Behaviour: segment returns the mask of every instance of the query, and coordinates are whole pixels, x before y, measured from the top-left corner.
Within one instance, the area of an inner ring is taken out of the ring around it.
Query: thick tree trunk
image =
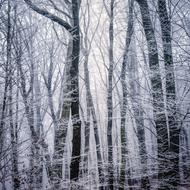
[[[150,78],[152,90],[153,106],[153,110],[155,125],[157,133],[158,158],[158,171],[159,185],[165,184],[165,180],[167,175],[167,171],[168,163],[167,161],[169,145],[168,141],[167,122],[164,109],[164,101],[163,94],[161,77],[160,73],[158,55],[157,44],[152,24],[150,17],[149,9],[148,5],[147,0],[135,0],[139,3],[141,13],[142,21],[143,26],[147,42],[148,48],[149,65],[151,73]]]
[[[166,77],[166,100],[167,112],[169,128],[170,134],[169,133],[170,141],[169,147],[170,155],[169,162],[170,166],[166,176],[168,181],[168,188],[177,189],[180,182],[179,161],[179,152],[180,148],[179,147],[180,131],[179,126],[177,122],[177,113],[176,100],[175,83],[174,68],[172,52],[171,31],[171,27],[170,18],[169,18],[167,9],[166,2],[165,0],[158,0],[158,11],[161,28],[162,34],[163,50],[165,67]]]

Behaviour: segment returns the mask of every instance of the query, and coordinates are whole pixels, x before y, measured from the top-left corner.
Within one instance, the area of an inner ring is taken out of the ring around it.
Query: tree
[[[80,45],[79,24],[79,11],[80,3],[76,0],[72,0],[71,6],[72,8],[72,13],[73,25],[72,27],[69,23],[47,11],[44,9],[39,8],[35,5],[29,0],[25,0],[25,1],[29,6],[32,9],[43,16],[44,16],[59,24],[67,30],[71,36],[72,40],[72,60],[70,69],[70,73],[71,79],[72,79],[70,88],[71,94],[71,112],[73,124],[73,136],[72,145],[73,143],[72,150],[72,158],[70,168],[71,172],[70,173],[70,179],[72,180],[76,180],[78,179],[79,171],[80,155],[81,137],[81,124],[79,116],[79,102],[78,71],[79,73],[78,67],[79,61]]]
[[[100,185],[100,189],[104,189],[103,188],[102,186],[105,180],[104,177],[105,177],[103,171],[103,160],[101,151],[100,138],[98,127],[98,121],[96,113],[92,95],[91,90],[90,79],[88,61],[89,63],[89,57],[92,45],[92,42],[94,38],[96,31],[92,34],[92,38],[90,40],[88,36],[89,32],[90,22],[91,20],[89,15],[90,13],[89,1],[87,1],[87,7],[85,12],[87,15],[87,19],[84,18],[84,30],[83,39],[84,37],[83,44],[81,41],[81,44],[84,56],[84,79],[86,91],[86,111],[85,132],[85,141],[84,170],[85,173],[88,174],[88,156],[90,148],[90,127],[91,119],[93,124],[94,135],[96,146],[96,151],[98,168],[98,172]],[[99,22],[96,27],[96,29],[99,25]],[[86,16],[85,14],[84,17]]]
[[[112,132],[112,126],[113,108],[112,92],[113,84],[112,86],[113,80],[113,74],[114,60],[113,53],[114,35],[113,23],[114,19],[114,0],[111,0],[110,5],[110,10],[109,17],[110,21],[109,28],[109,59],[108,78],[108,83],[107,102],[108,119],[107,128],[107,133],[108,151],[108,187],[112,190],[113,188],[113,151]]]
[[[134,2],[135,1],[131,0],[129,1],[128,2],[129,8],[128,21],[127,26],[127,30],[125,42],[125,48],[123,58],[121,74],[122,93],[123,98],[121,112],[121,133],[121,154],[122,158],[121,161],[120,180],[120,189],[124,189],[125,185],[126,167],[126,165],[127,163],[129,168],[129,162],[127,156],[128,158],[127,152],[128,154],[127,148],[128,144],[127,146],[126,127],[126,122],[127,102],[127,94],[128,94],[126,78],[126,70],[128,62],[128,54],[131,42],[131,40],[133,32],[133,18]],[[130,173],[130,167],[127,171],[128,185],[131,186],[132,184]]]
[[[174,72],[174,68],[172,51],[171,24],[166,5],[166,1],[164,0],[158,0],[158,11],[161,28],[162,34],[163,51],[166,76],[166,99],[167,113],[169,129],[169,149],[170,153],[169,162],[170,166],[167,172],[166,176],[162,176],[165,178],[168,178],[168,188],[170,188],[177,189],[180,182],[179,161],[179,150],[180,130],[179,125],[177,120],[178,118],[177,114],[176,97],[175,79]]]
[[[130,98],[132,102],[132,108],[136,125],[137,129],[137,137],[139,149],[139,154],[141,166],[141,188],[144,189],[150,189],[150,185],[148,173],[148,157],[146,147],[145,131],[144,116],[144,112],[142,104],[140,97],[141,93],[138,68],[139,64],[137,63],[136,54],[136,49],[135,42],[131,43],[131,53],[129,63],[127,68],[128,70],[129,79],[130,91]]]
[[[149,9],[148,5],[147,0],[142,0],[144,1],[137,0],[138,3],[140,7],[142,22],[143,27],[146,38],[148,49],[149,65],[151,73],[150,81],[151,81],[153,104],[154,119],[157,135],[158,157],[158,172],[159,184],[161,189],[166,188],[167,188],[165,181],[165,177],[167,176],[167,169],[166,169],[168,165],[167,159],[169,147],[168,136],[167,125],[167,121],[164,110],[164,101],[162,83],[159,66],[158,52],[156,39],[155,36],[154,31],[150,17]]]

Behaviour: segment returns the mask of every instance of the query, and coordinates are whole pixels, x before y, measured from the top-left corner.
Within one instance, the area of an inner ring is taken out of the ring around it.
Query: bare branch
[[[39,14],[47,18],[48,18],[54,22],[55,22],[64,27],[68,32],[72,33],[73,27],[68,23],[62,19],[53,14],[42,8],[37,7],[36,5],[31,2],[31,0],[24,0],[27,5],[33,10]]]
[[[62,10],[57,7],[57,5],[52,1],[54,0],[49,0],[50,4],[51,3],[55,10],[56,10],[64,15],[69,18],[72,19],[72,17],[68,14]]]

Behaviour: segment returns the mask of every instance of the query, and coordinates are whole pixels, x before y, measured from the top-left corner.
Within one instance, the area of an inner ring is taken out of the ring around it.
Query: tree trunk
[[[143,26],[147,42],[148,48],[149,65],[151,73],[150,80],[151,82],[153,103],[153,110],[155,125],[157,133],[158,158],[158,173],[159,185],[165,184],[165,179],[167,175],[167,171],[168,163],[167,161],[169,145],[168,141],[167,122],[164,109],[164,101],[163,94],[161,77],[160,73],[158,55],[157,44],[152,24],[150,17],[149,9],[148,5],[147,0],[135,0],[139,3],[141,13],[142,21]]]
[[[26,89],[26,83],[25,76],[22,69],[21,60],[21,52],[16,52],[17,56],[16,60],[17,68],[19,72],[20,76],[21,87],[22,93],[21,93],[23,98],[25,109],[26,116],[30,130],[31,140],[30,155],[29,164],[30,169],[28,177],[29,177],[29,189],[33,189],[34,187],[34,185],[38,185],[39,184],[35,184],[35,180],[34,176],[36,176],[35,171],[39,176],[41,171],[38,171],[39,167],[38,167],[40,163],[39,162],[40,155],[39,154],[39,147],[38,143],[39,137],[37,133],[36,132],[34,124],[34,120],[33,103],[33,97],[31,97],[31,104],[29,104],[29,100],[28,97],[29,95]],[[31,79],[30,89],[33,90],[33,79]],[[31,74],[31,77],[33,77],[33,74]],[[33,96],[33,94],[30,95]],[[38,162],[37,160],[38,158]]]
[[[150,189],[150,182],[148,176],[148,160],[145,141],[145,134],[144,117],[142,104],[140,100],[140,95],[141,97],[140,91],[140,87],[139,83],[140,83],[138,75],[139,75],[138,71],[138,67],[136,57],[136,48],[132,42],[131,44],[131,53],[130,58],[131,58],[128,65],[128,71],[130,90],[130,96],[132,103],[132,107],[135,121],[137,129],[137,136],[139,149],[139,153],[141,166],[141,188],[144,189]]]
[[[110,10],[109,17],[110,21],[109,28],[109,61],[108,78],[108,82],[107,101],[107,110],[108,114],[107,133],[108,151],[108,188],[111,190],[113,190],[114,187],[113,182],[114,182],[113,175],[113,151],[112,132],[112,128],[113,124],[112,120],[113,114],[113,102],[112,97],[113,79],[113,67],[114,63],[113,54],[114,32],[113,26],[114,14],[114,0],[111,0],[110,5]]]
[[[79,23],[79,9],[80,5],[78,1],[79,0],[72,0],[72,10],[73,26],[75,29],[72,33],[73,40],[72,57],[72,61],[70,70],[71,84],[71,93],[72,91],[71,98],[71,112],[73,127],[72,151],[72,156],[70,168],[70,179],[75,181],[78,180],[79,176],[79,166],[81,159],[80,150],[81,152],[81,123],[79,113],[79,67],[80,45]]]
[[[121,74],[121,80],[123,96],[123,102],[121,110],[121,160],[120,179],[120,183],[119,181],[120,188],[118,189],[125,189],[125,180],[126,174],[127,174],[128,185],[131,186],[132,184],[130,170],[129,162],[128,158],[127,145],[126,123],[127,102],[127,92],[126,73],[126,68],[128,60],[128,54],[131,41],[131,39],[133,32],[133,14],[134,4],[134,0],[130,0],[128,1],[129,9],[128,19],[127,28],[126,37],[124,54],[123,58]],[[127,173],[126,173],[126,164],[128,164],[128,168],[129,166]]]
[[[179,147],[180,131],[179,126],[177,122],[177,113],[176,100],[175,83],[174,68],[172,52],[171,31],[171,27],[170,18],[169,18],[167,9],[166,2],[165,0],[158,0],[158,11],[161,28],[162,34],[163,51],[166,76],[166,100],[167,112],[169,128],[170,134],[169,133],[170,141],[169,148],[170,154],[169,165],[170,163],[169,169],[166,176],[168,181],[168,188],[177,189],[180,182],[179,161]]]
[[[11,144],[11,151],[12,167],[12,178],[13,186],[13,190],[16,190],[20,188],[20,183],[18,167],[18,158],[17,143],[16,134],[17,132],[14,126],[13,119],[13,110],[12,103],[13,105],[12,96],[12,81],[10,81],[9,90],[9,112],[10,128]],[[12,80],[11,78],[10,80]]]
[[[63,157],[66,139],[68,127],[69,122],[71,105],[70,100],[70,75],[70,71],[72,56],[72,40],[69,40],[67,52],[66,62],[65,69],[65,74],[64,79],[65,85],[62,90],[63,94],[63,99],[62,103],[61,116],[60,120],[58,120],[54,111],[53,104],[52,90],[51,90],[50,86],[51,80],[49,80],[49,84],[48,93],[50,97],[49,100],[49,104],[51,108],[52,117],[54,124],[55,135],[54,138],[54,146],[53,167],[53,173],[54,183],[56,183],[58,187],[63,177],[62,171],[63,163]],[[48,74],[52,77],[51,73]],[[53,69],[49,68],[50,69],[49,71]]]
[[[7,62],[9,70],[9,75],[8,73],[9,81],[9,94],[8,98],[9,102],[9,119],[11,143],[11,153],[12,169],[11,173],[12,177],[13,189],[15,190],[19,189],[20,185],[19,175],[18,166],[18,159],[17,144],[17,140],[16,135],[18,131],[15,129],[13,119],[13,102],[12,98],[13,94],[12,95],[13,86],[12,77],[14,73],[11,62],[11,57],[12,47],[11,42],[12,44],[11,35],[11,28],[12,30],[11,21],[11,7],[10,0],[8,2],[8,22],[7,41]]]
[[[93,123],[94,133],[96,145],[96,151],[98,163],[98,168],[99,182],[102,183],[103,183],[104,179],[103,178],[103,164],[101,152],[100,145],[100,141],[98,127],[98,123],[96,115],[93,101],[92,96],[90,89],[90,81],[88,67],[88,55],[85,55],[84,69],[85,79],[86,92],[87,110],[87,120],[85,132],[85,143],[88,141],[87,144],[85,144],[85,148],[86,152],[85,154],[87,154],[87,150],[89,150],[90,149],[86,147],[89,146],[89,142],[90,126],[90,114],[91,112]]]

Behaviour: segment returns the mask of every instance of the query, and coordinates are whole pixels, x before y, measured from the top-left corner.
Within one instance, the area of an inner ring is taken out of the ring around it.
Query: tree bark
[[[141,94],[140,93],[140,83],[139,79],[138,66],[136,58],[136,48],[134,45],[134,43],[131,43],[131,51],[130,60],[128,66],[128,71],[130,90],[130,96],[132,103],[132,107],[135,121],[137,129],[137,137],[139,149],[139,153],[141,166],[141,188],[144,189],[150,189],[150,183],[148,175],[148,157],[146,149],[145,136],[145,132],[144,117],[142,104],[140,98]]]
[[[8,0],[8,12],[7,10],[8,17],[8,21],[7,40],[7,67],[9,68],[9,72],[8,76],[9,80],[9,94],[8,98],[9,104],[9,119],[11,143],[11,155],[12,169],[11,173],[12,177],[13,186],[12,186],[14,190],[16,190],[20,188],[20,183],[18,167],[18,157],[17,144],[17,140],[16,135],[18,131],[15,128],[13,120],[13,102],[12,98],[13,94],[12,95],[13,85],[13,79],[12,77],[14,73],[13,68],[11,56],[12,51],[12,47],[11,43],[12,43],[11,37],[12,37],[11,31],[12,27],[11,20],[11,7],[10,0]]]
[[[128,59],[128,54],[132,36],[133,32],[133,14],[134,4],[134,0],[130,0],[128,1],[129,9],[128,19],[126,37],[125,44],[125,48],[123,58],[121,74],[121,79],[123,98],[121,112],[121,127],[120,131],[121,137],[121,161],[120,176],[120,180],[119,185],[120,183],[120,188],[118,189],[125,189],[125,183],[126,175],[127,173],[127,179],[129,187],[130,186],[132,186],[132,182],[130,178],[131,178],[130,171],[128,156],[127,140],[126,127],[126,122],[127,102],[127,91],[126,74],[126,70]],[[128,164],[128,171],[126,172],[126,164]]]
[[[111,190],[113,190],[114,186],[113,181],[114,183],[113,168],[113,149],[112,130],[113,124],[112,120],[113,114],[113,102],[112,97],[113,79],[113,69],[114,61],[113,54],[114,32],[113,26],[114,14],[114,0],[111,0],[110,5],[110,10],[109,17],[110,21],[109,26],[109,60],[108,77],[108,81],[107,100],[107,110],[108,114],[107,133],[108,151],[108,188]]]
[[[10,81],[9,90],[9,110],[10,124],[10,128],[11,144],[11,151],[12,167],[12,178],[13,186],[13,190],[16,190],[20,188],[19,169],[18,171],[18,157],[17,142],[16,133],[18,132],[14,126],[13,119],[13,106],[12,108],[13,103],[12,98],[12,81]],[[10,80],[12,80],[11,78]]]
[[[180,130],[179,126],[177,122],[177,113],[176,100],[175,83],[174,68],[172,51],[171,32],[171,24],[165,0],[158,0],[158,11],[161,28],[162,36],[163,49],[166,78],[166,101],[167,113],[169,128],[170,133],[169,135],[170,139],[169,149],[170,153],[170,157],[169,162],[170,166],[166,176],[168,181],[168,188],[177,189],[180,182],[179,161],[179,153],[180,147],[179,149]]]
[[[89,143],[90,125],[90,116],[92,115],[93,124],[95,140],[96,144],[96,151],[98,163],[98,168],[99,182],[102,183],[104,182],[103,175],[103,164],[101,152],[100,145],[100,141],[98,127],[98,123],[95,111],[94,105],[90,88],[90,81],[88,67],[88,55],[86,55],[84,65],[85,83],[86,88],[86,92],[87,110],[87,119],[85,133],[85,143],[88,142],[85,145],[86,154],[88,153],[89,147],[88,149]]]
[[[71,113],[73,125],[73,129],[72,150],[72,156],[70,168],[70,179],[75,181],[78,180],[79,174],[79,166],[81,158],[80,152],[81,150],[81,123],[79,113],[79,64],[80,48],[79,19],[79,9],[80,5],[78,0],[72,0],[72,9],[73,27],[76,29],[72,32],[73,42],[72,55],[72,59],[70,71],[71,81],[71,93],[72,91],[71,98]]]
[[[165,179],[167,175],[167,170],[168,164],[167,160],[169,147],[168,138],[167,125],[167,121],[164,109],[164,101],[163,94],[161,77],[160,73],[159,64],[157,45],[157,44],[155,36],[154,31],[150,17],[149,8],[147,1],[148,0],[136,0],[138,3],[140,7],[142,22],[144,30],[148,48],[149,65],[151,73],[150,78],[152,90],[153,106],[153,112],[155,125],[157,133],[158,159],[158,173],[159,185],[162,186],[165,184]],[[167,186],[163,187],[167,189]]]

